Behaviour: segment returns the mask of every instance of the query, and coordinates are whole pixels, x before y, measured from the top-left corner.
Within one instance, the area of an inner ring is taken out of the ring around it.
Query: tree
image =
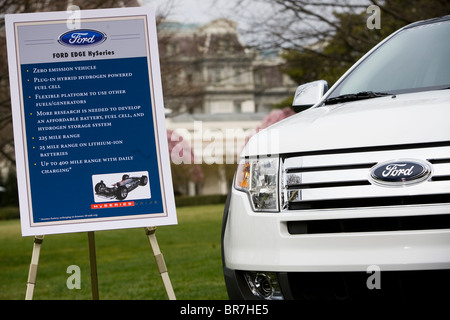
[[[290,116],[295,114],[291,107],[284,107],[286,108],[272,110],[268,115],[264,117],[261,124],[256,128],[256,132],[260,132],[259,131],[268,127],[273,124],[278,122]]]
[[[446,0],[370,0],[362,1],[340,0],[330,1],[308,0],[268,0],[259,2],[271,7],[269,16],[258,15],[248,29],[257,31],[259,35],[253,34],[253,45],[262,49],[273,49],[284,50],[283,56],[286,62],[283,70],[295,81],[300,84],[319,79],[325,79],[331,85],[359,58],[372,47],[394,31],[408,24],[416,21],[445,15],[450,13],[450,2]],[[381,29],[369,29],[366,24],[371,14],[366,12],[369,5],[374,5],[380,8]],[[243,5],[250,0],[242,0],[239,5]]]
[[[291,107],[286,107],[282,109],[276,109],[272,110],[269,114],[264,117],[261,123],[256,129],[254,133],[255,134],[249,135],[246,139],[246,144],[252,136],[262,130],[290,116],[295,114],[295,113]]]
[[[17,206],[19,205],[18,194],[17,183],[17,179],[15,170],[9,170],[7,174],[6,179],[4,179],[4,184],[2,185],[5,189],[3,193],[2,194],[2,200],[0,204],[0,205],[5,206]]]

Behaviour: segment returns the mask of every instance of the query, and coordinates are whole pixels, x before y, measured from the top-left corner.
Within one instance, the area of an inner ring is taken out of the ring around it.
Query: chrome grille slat
[[[382,205],[397,205],[420,202],[427,203],[441,202],[450,203],[450,142],[444,143],[421,144],[419,148],[415,146],[411,148],[401,147],[397,150],[389,146],[376,150],[372,147],[366,150],[358,148],[357,152],[333,150],[331,153],[323,152],[289,155],[282,155],[281,178],[281,198],[282,210],[295,210],[317,205],[322,208],[346,207],[345,202],[349,202],[347,207],[363,207],[367,205],[364,199],[376,206],[378,202]],[[372,184],[369,178],[371,168],[378,163],[399,159],[414,159],[431,162],[433,169],[432,176],[426,181],[402,187],[389,187]],[[411,200],[412,196],[423,200]],[[325,204],[318,204],[321,200]]]
[[[358,152],[352,153],[344,153],[311,155],[287,157],[284,164],[286,169],[295,168],[301,168],[327,166],[334,166],[354,164],[372,163],[376,163],[399,158],[410,158],[412,157],[420,159],[441,160],[439,161],[446,160],[450,163],[450,146],[446,147],[437,147],[418,149],[414,149],[379,151]]]
[[[450,173],[450,163],[446,163],[444,164],[434,164],[433,167],[433,174],[434,176],[438,176],[449,175]]]
[[[315,183],[336,182],[342,182],[363,180],[367,180],[368,176],[368,168],[364,169],[346,170],[328,171],[306,172],[302,174],[302,183]]]
[[[410,186],[402,188],[389,188],[372,185],[357,186],[329,188],[303,189],[302,192],[302,201],[309,201],[342,199],[363,198],[383,197],[400,196],[430,195],[438,192],[441,193],[450,193],[450,181],[439,181],[437,182],[424,182],[418,185]]]

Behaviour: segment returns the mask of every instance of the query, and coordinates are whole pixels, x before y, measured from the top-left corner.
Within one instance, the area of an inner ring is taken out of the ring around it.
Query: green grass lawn
[[[178,225],[174,226],[158,227],[156,233],[160,248],[163,254],[177,299],[227,299],[222,272],[220,244],[221,224],[223,205],[209,205],[207,206],[185,207],[177,209]],[[95,232],[100,299],[168,299],[165,292],[144,228],[132,229]],[[41,251],[34,299],[91,299],[88,241],[87,233],[72,233],[74,234],[51,235],[45,236]],[[24,299],[34,237],[21,237],[19,220],[0,221],[0,299]],[[81,270],[81,289],[68,290],[66,282],[71,274],[65,273],[69,265],[78,265]]]

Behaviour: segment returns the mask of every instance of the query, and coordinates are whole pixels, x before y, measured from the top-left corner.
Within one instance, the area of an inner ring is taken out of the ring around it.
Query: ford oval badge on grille
[[[83,46],[90,45],[99,44],[106,40],[106,35],[103,33],[98,31],[86,29],[82,29],[78,30],[75,30],[67,32],[63,34],[58,38],[58,42],[63,45],[68,46]]]
[[[422,182],[428,179],[432,172],[431,164],[425,161],[408,159],[401,159],[399,160],[394,160],[377,164],[370,170],[370,179],[375,184],[386,186],[401,186],[410,185]]]

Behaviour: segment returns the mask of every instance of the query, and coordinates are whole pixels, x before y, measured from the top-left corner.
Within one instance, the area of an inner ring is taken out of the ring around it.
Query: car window
[[[370,55],[343,80],[330,95],[329,98],[347,94],[352,94],[366,91],[396,93],[413,92],[450,87],[450,20],[428,24],[404,29],[390,39]]]

